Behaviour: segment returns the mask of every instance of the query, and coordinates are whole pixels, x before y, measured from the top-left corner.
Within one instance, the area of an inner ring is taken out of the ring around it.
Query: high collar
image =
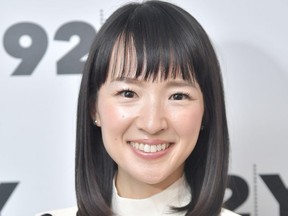
[[[190,189],[188,184],[187,184],[184,176],[183,176],[163,191],[148,198],[142,199],[134,199],[124,198],[119,196],[115,184],[115,179],[113,184],[112,207],[113,212],[118,216],[148,216],[146,215],[153,216],[167,215],[174,216],[180,216],[185,215],[185,212],[178,212],[172,213],[171,207],[182,207],[186,205],[190,202],[191,198]]]

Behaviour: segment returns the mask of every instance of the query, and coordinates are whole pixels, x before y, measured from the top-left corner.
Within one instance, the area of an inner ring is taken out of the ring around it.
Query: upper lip
[[[151,145],[165,144],[168,143],[166,144],[171,144],[172,142],[162,139],[135,139],[127,141],[130,142],[141,143]]]

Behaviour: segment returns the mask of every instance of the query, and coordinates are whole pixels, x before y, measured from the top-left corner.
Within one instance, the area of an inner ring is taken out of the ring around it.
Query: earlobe
[[[99,128],[101,126],[100,121],[99,115],[97,111],[95,111],[95,116],[94,114],[95,118],[94,116],[93,121],[94,125],[98,126]]]
[[[99,115],[96,109],[96,106],[95,101],[90,101],[90,115],[92,119],[94,125],[100,127],[100,120]]]
[[[101,125],[100,126],[100,121],[96,119],[94,121],[93,119],[93,124],[96,126],[100,127]]]

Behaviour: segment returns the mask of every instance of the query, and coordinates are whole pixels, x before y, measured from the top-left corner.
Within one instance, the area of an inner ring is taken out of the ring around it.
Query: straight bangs
[[[108,63],[109,67],[105,74],[106,80],[109,75],[112,78],[123,78],[127,77],[153,81],[179,78],[183,79],[190,82],[198,81],[195,69],[195,65],[199,64],[199,42],[192,39],[196,37],[191,30],[191,23],[187,21],[187,17],[175,12],[175,9],[167,12],[168,8],[151,7],[144,4],[137,7],[130,13],[122,30],[118,33],[113,46]],[[119,22],[123,23],[120,19]]]

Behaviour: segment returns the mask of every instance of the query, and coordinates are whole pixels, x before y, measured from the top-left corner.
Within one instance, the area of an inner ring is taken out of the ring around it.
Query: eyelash
[[[177,96],[181,95],[181,96],[185,98],[180,100],[188,99],[186,100],[191,100],[192,98],[190,94],[188,93],[182,92],[178,92],[173,94],[169,97],[169,99],[176,95],[179,95]]]
[[[133,96],[137,94],[132,90],[128,88],[127,89],[123,89],[119,91],[117,91],[116,95],[123,96],[124,97],[131,98],[133,97],[127,97],[127,94],[126,96],[123,94],[128,93],[132,93],[133,95]]]
[[[138,95],[134,92],[136,91],[134,91],[128,88],[127,89],[123,89],[119,91],[117,91],[116,95],[122,96],[126,98],[131,98],[132,98],[136,95]],[[183,100],[188,99],[186,100],[191,100],[192,98],[190,94],[185,92],[178,92],[173,94],[169,97],[169,99],[173,99],[173,97],[177,96],[175,95],[181,96],[181,99],[175,99],[174,97],[174,100]],[[125,95],[125,93],[129,93],[134,95],[130,95],[131,96],[127,95]]]

